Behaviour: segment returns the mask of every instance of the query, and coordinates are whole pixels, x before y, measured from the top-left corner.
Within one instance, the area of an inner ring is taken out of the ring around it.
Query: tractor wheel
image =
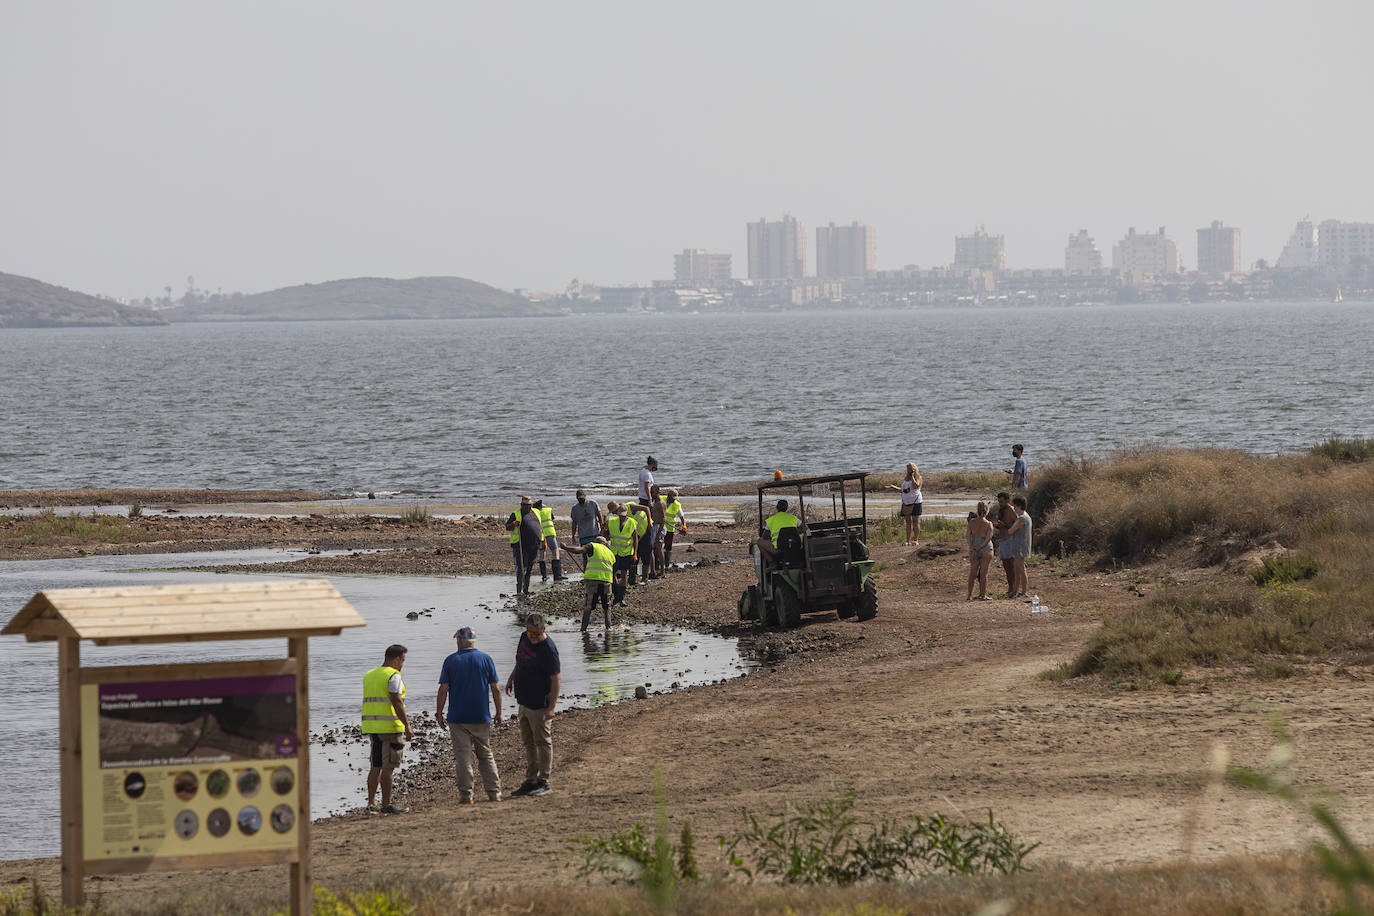
[[[865,581],[862,594],[857,603],[857,616],[860,621],[866,621],[876,616],[878,608],[878,600],[876,584],[872,578]]]
[[[798,627],[801,622],[801,609],[799,597],[788,587],[784,585],[778,588],[775,593],[779,626],[790,629]]]
[[[756,620],[760,617],[758,587],[750,584],[742,593],[738,602],[738,615],[740,620]]]
[[[847,599],[836,608],[836,613],[840,619],[846,619],[854,617],[857,612],[857,606],[859,602],[856,600]]]

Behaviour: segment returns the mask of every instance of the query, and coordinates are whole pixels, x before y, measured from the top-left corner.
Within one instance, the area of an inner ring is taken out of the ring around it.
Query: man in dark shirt
[[[545,795],[550,793],[549,779],[552,759],[551,725],[561,685],[561,666],[557,648],[547,634],[544,618],[538,612],[525,616],[525,633],[520,637],[515,654],[515,665],[505,687],[506,694],[515,696],[518,706],[518,720],[526,758],[526,777],[521,786],[511,793],[512,797]]]
[[[529,594],[531,573],[542,541],[541,521],[528,496],[521,496],[519,524],[519,544],[522,560],[521,578],[517,581],[517,594]]]

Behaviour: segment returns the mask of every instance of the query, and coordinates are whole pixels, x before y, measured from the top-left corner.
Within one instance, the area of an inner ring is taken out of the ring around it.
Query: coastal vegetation
[[[1054,671],[1054,677],[1100,675],[1113,682],[1133,683],[1136,679],[1178,682],[1181,672],[1241,665],[1260,675],[1288,676],[1306,661],[1368,664],[1374,657],[1374,466],[1367,456],[1366,440],[1329,440],[1306,453],[1263,457],[1225,450],[1139,450],[1101,461],[1065,458],[1040,472],[1033,501],[1045,519],[1037,540],[1041,552],[1081,556],[1104,568],[1167,562],[1178,580],[1138,606],[1107,618],[1077,657]]]

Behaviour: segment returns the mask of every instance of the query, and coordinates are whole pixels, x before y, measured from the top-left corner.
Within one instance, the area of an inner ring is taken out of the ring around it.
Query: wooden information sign
[[[282,582],[48,590],[37,593],[1,632],[59,644],[63,905],[82,905],[84,875],[289,863],[291,914],[311,912],[309,768],[308,636],[337,635],[343,628],[366,625],[355,609],[324,579]],[[286,658],[195,664],[81,667],[80,640],[101,645],[286,638]]]

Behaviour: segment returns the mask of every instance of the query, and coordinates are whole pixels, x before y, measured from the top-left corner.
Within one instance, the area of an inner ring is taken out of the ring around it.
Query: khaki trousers
[[[473,777],[471,765],[474,751],[476,755],[484,788],[489,796],[501,791],[499,775],[491,747],[492,723],[449,723],[455,762],[456,778],[460,799],[467,800],[473,796]]]
[[[544,719],[544,709],[533,709],[520,705],[519,710],[519,725],[526,758],[525,782],[547,781],[550,775],[552,755],[551,726],[552,722]]]

